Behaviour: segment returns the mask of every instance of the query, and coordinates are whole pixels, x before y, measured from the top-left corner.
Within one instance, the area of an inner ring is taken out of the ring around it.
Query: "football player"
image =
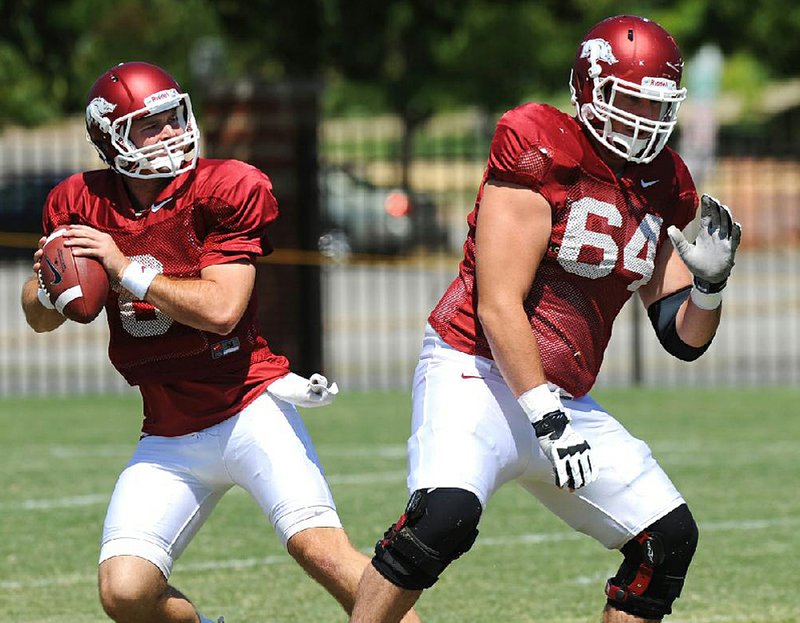
[[[687,504],[644,443],[633,436],[588,394],[598,375],[614,321],[625,302],[637,291],[664,349],[681,360],[692,361],[707,351],[720,321],[722,297],[742,232],[726,206],[706,195],[699,201],[691,176],[680,157],[666,145],[687,91],[681,87],[683,60],[674,39],[656,23],[635,16],[617,16],[597,23],[580,42],[570,80],[575,117],[543,104],[529,103],[507,112],[498,123],[474,209],[468,217],[469,228],[459,273],[431,313],[413,383],[412,433],[408,442],[410,499],[404,513],[376,545],[375,554],[362,579],[351,621],[359,623],[396,622],[451,562],[469,550],[477,537],[479,519],[497,488],[514,479],[569,526],[622,553],[621,567],[605,586],[604,622],[661,621],[680,594],[697,542],[697,527]],[[700,203],[701,231],[694,242],[687,241],[681,231],[694,217]]]
[[[99,564],[99,591],[103,609],[117,622],[203,623],[209,621],[168,581],[175,562],[228,489],[237,484],[254,498],[295,560],[350,612],[367,557],[353,548],[345,534],[321,466],[296,406],[312,407],[331,403],[338,390],[319,374],[307,379],[291,373],[287,359],[272,352],[257,325],[254,260],[272,251],[266,230],[279,214],[269,177],[255,168],[236,160],[211,160],[198,157],[199,133],[189,97],[166,71],[149,63],[129,62],[111,68],[98,78],[88,94],[86,117],[87,137],[109,168],[72,176],[56,187],[47,198],[42,220],[45,236],[61,226],[69,226],[64,236],[75,255],[94,257],[102,263],[113,286],[105,305],[110,334],[109,356],[116,369],[142,394],[144,417],[141,440],[113,491],[104,525]],[[37,332],[54,330],[66,320],[50,303],[34,275],[23,287],[22,302],[28,323]],[[34,274],[39,272],[44,236],[34,256]]]

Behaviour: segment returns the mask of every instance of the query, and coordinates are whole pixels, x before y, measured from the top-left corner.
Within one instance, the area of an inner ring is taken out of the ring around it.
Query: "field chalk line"
[[[295,562],[290,556],[284,554],[265,557],[192,562],[179,565],[181,572],[199,572],[226,569],[241,569],[291,563]],[[588,538],[581,534],[574,532],[554,532],[550,533],[536,533],[491,537],[486,537],[476,542],[476,547],[515,546],[545,543],[550,543]],[[96,582],[96,573],[13,580],[0,581],[0,590],[19,590],[52,586],[70,586],[79,584]],[[731,530],[747,530],[770,529],[780,527],[792,527],[800,524],[800,518],[787,518],[783,519],[755,519],[739,521],[709,521],[700,523],[701,529],[710,531]],[[579,577],[570,582],[576,584],[585,584],[593,578]],[[727,618],[719,621],[733,621],[737,619]],[[363,550],[366,555],[372,550]]]

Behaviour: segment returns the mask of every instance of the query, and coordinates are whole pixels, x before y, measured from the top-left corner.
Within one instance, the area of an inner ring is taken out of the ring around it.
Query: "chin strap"
[[[630,156],[636,156],[646,149],[652,138],[640,139],[631,140],[631,137],[619,132],[610,132],[609,135],[612,141],[621,149],[625,151],[628,151]]]

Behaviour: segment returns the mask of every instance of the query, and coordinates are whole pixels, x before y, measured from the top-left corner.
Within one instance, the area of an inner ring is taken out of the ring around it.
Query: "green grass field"
[[[688,501],[701,527],[700,545],[685,590],[670,621],[688,623],[796,623],[800,618],[797,560],[800,553],[800,508],[798,454],[800,389],[595,392],[595,396],[650,446]],[[96,599],[96,559],[105,505],[116,478],[137,440],[140,401],[134,397],[95,397],[74,399],[2,399],[0,407],[0,621],[17,623],[98,622],[106,620]],[[496,494],[481,523],[481,535],[472,551],[456,563],[420,601],[417,609],[426,623],[505,622],[598,622],[603,602],[602,586],[619,564],[619,555],[568,529],[512,483]],[[291,561],[253,501],[236,489],[228,494],[178,564],[172,580],[209,615],[225,614],[228,623],[347,621],[335,602]],[[406,500],[404,446],[409,421],[408,396],[398,393],[344,394],[329,408],[304,413],[334,490],[341,516],[355,544],[366,551],[402,510]]]

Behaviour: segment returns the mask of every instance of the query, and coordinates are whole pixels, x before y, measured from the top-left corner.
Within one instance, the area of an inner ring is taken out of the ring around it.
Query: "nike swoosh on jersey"
[[[656,184],[660,181],[659,179],[651,180],[643,180],[643,179],[639,181],[642,187],[643,188],[647,188]]]
[[[52,285],[57,285],[62,281],[63,277],[61,273],[60,273],[49,259],[50,258],[44,257],[45,261],[47,264],[53,275],[53,278],[51,282]]]
[[[464,373],[461,373],[461,378],[464,379],[484,379],[485,377],[478,375],[468,375]]]
[[[151,204],[150,210],[154,213],[161,209],[162,207],[172,200],[172,196],[158,203]]]

